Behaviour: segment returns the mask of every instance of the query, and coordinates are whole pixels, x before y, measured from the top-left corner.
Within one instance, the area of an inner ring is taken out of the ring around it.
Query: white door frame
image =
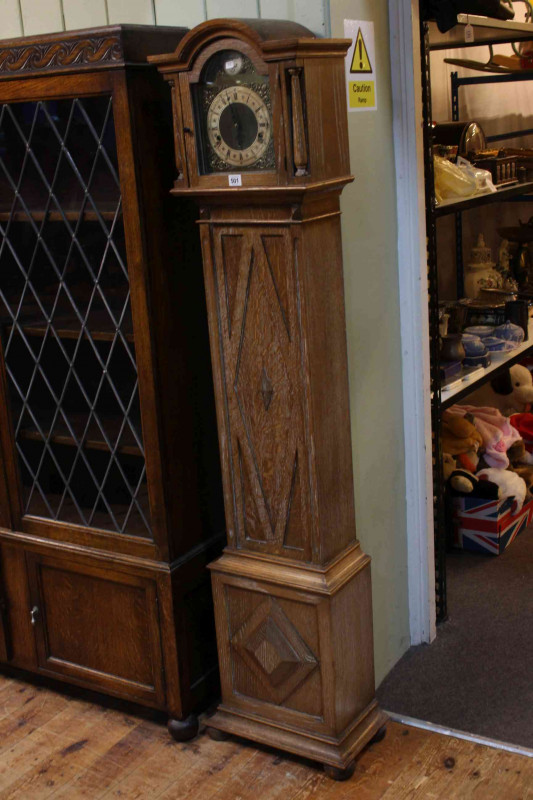
[[[418,0],[389,0],[390,49],[393,98],[393,126],[397,197],[399,280],[403,382],[408,560],[409,610],[411,645],[431,641],[435,636],[435,580],[430,390],[430,370],[428,328],[428,303],[423,148],[423,134]]]

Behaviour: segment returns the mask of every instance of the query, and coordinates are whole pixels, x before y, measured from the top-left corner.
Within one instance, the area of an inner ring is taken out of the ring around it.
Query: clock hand
[[[231,108],[231,112],[233,120],[233,125],[236,130],[236,137],[238,149],[243,149],[243,138],[242,136],[243,132],[242,125],[235,112],[234,105],[233,103],[230,108]]]

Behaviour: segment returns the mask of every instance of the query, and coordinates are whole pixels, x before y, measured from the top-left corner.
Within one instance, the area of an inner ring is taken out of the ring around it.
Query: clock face
[[[201,174],[243,171],[274,171],[276,167],[274,148],[269,80],[267,74],[260,74],[250,59],[243,53],[232,50],[221,50],[210,58],[204,66],[199,83],[194,86],[193,95],[199,169]]]
[[[207,112],[207,128],[210,145],[221,160],[232,166],[239,167],[248,167],[257,163],[264,155],[270,143],[271,131],[270,113],[265,103],[259,95],[249,87],[236,85],[232,88],[222,90],[213,100]]]

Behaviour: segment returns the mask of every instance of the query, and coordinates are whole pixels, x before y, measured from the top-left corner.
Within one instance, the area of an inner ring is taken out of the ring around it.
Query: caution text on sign
[[[374,81],[350,81],[349,88],[349,108],[375,108],[375,86]]]

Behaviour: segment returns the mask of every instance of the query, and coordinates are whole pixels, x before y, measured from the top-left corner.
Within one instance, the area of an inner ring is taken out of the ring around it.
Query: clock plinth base
[[[221,732],[222,736],[230,734],[316,761],[341,773],[350,769],[355,758],[371,741],[375,735],[383,726],[387,718],[375,701],[343,738],[336,739],[320,738],[298,731],[280,728],[265,720],[242,716],[221,705],[214,716],[209,721],[210,728]],[[344,780],[348,777],[336,777],[328,770],[328,775],[336,780]]]
[[[375,701],[372,647],[367,630],[371,624],[370,561],[355,543],[329,565],[322,566],[257,555],[229,549],[211,565],[223,702],[209,722],[209,728],[242,737],[326,764],[338,770],[346,770],[357,754],[380,731],[387,719]]]

